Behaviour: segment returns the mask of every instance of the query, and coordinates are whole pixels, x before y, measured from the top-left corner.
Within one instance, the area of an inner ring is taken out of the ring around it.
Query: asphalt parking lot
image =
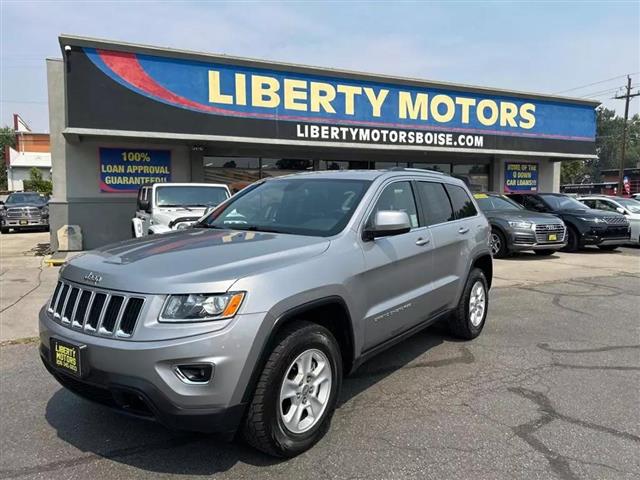
[[[277,461],[238,443],[222,443],[208,436],[170,432],[158,425],[125,417],[87,402],[62,389],[46,372],[38,359],[36,342],[0,346],[0,478],[153,478],[205,476],[218,479],[245,478],[357,478],[512,479],[640,478],[640,248],[625,248],[615,254],[591,250],[578,254],[560,254],[545,258],[525,254],[495,262],[496,281],[490,297],[489,318],[482,336],[471,342],[457,342],[438,326],[431,327],[370,361],[345,382],[341,400],[329,432],[315,448],[290,461]],[[55,268],[36,268],[36,259],[23,261],[34,270],[22,276],[40,275],[39,281],[13,282],[20,277],[20,252],[28,251],[29,241],[11,236],[2,239],[1,306],[9,314],[13,327],[20,324],[16,310],[24,303],[42,305],[55,280]],[[33,319],[22,314],[21,331],[31,332]],[[19,242],[23,247],[5,248],[9,242]],[[6,330],[4,313],[0,330]],[[8,263],[3,255],[13,252]]]

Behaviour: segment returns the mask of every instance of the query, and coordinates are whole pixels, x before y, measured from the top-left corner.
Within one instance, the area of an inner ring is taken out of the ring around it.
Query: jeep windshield
[[[191,186],[161,186],[156,188],[156,205],[159,207],[206,207],[218,205],[228,198],[226,189],[219,187]]]
[[[272,232],[325,237],[335,235],[344,229],[371,182],[363,180],[298,178],[270,180],[250,187],[222,208],[213,212],[195,227],[201,227]]]

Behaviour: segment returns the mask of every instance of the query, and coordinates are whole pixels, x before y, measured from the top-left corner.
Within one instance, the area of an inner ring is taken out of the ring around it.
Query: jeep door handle
[[[429,242],[430,244],[430,239],[428,238],[418,238],[415,243],[418,246],[423,246],[428,244]]]
[[[467,227],[460,227],[458,231],[459,234],[464,234],[468,232],[469,230],[469,228]]]

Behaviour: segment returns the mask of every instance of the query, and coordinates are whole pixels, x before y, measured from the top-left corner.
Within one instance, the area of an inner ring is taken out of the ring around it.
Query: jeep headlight
[[[165,302],[159,321],[162,322],[195,322],[227,319],[233,317],[239,309],[244,297],[244,292],[234,292],[223,294],[199,294],[177,295],[170,295]]]
[[[508,223],[512,228],[525,230],[529,230],[533,229],[533,223],[526,221],[519,221],[513,220],[515,221],[508,221]]]

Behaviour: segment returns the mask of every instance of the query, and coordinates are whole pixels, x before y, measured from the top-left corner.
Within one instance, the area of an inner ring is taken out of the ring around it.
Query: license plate
[[[548,241],[557,241],[557,234],[549,234],[548,237]]]
[[[71,374],[75,376],[82,377],[83,373],[82,357],[82,353],[85,348],[85,346],[73,344],[55,338],[51,338],[51,353],[52,361],[55,367],[63,371]]]
[[[19,225],[28,225],[29,221],[28,223],[28,220],[19,220]]]

